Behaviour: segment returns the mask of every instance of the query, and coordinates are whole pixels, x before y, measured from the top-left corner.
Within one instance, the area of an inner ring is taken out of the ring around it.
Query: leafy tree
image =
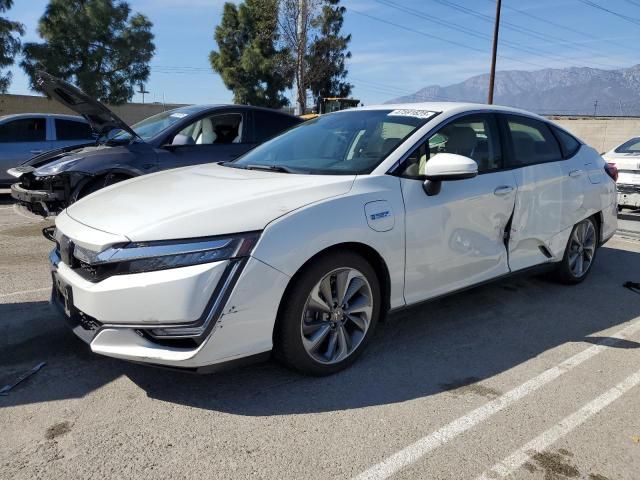
[[[225,4],[220,25],[216,27],[214,36],[218,46],[218,51],[211,51],[210,62],[213,70],[220,74],[224,83],[234,93],[234,101],[238,103],[275,108],[279,108],[289,103],[283,92],[292,86],[291,76],[286,66],[287,52],[277,48],[278,37],[277,22],[278,0],[246,0],[237,6],[229,1]]]
[[[24,34],[24,27],[21,23],[9,20],[8,18],[0,17],[0,68],[5,68],[13,65],[15,57],[20,51],[21,47],[21,43],[20,36]],[[12,76],[10,71],[5,73],[0,73],[0,93],[6,93],[10,84]],[[4,13],[12,7],[13,0],[0,0],[0,12]]]
[[[131,15],[131,8],[127,2],[110,0],[51,0],[39,22],[38,31],[44,43],[26,43],[24,47],[24,58],[21,65],[30,78],[32,89],[37,90],[35,83],[36,70],[43,69],[55,76],[74,82],[89,95],[111,104],[122,104],[133,98],[135,85],[146,81],[150,73],[149,63],[155,51],[154,36],[151,30],[152,24],[146,16],[138,13]]]
[[[308,63],[308,85],[314,97],[322,96],[349,97],[353,86],[346,81],[348,71],[345,64],[347,59],[351,58],[351,52],[347,51],[352,35],[341,35],[346,8],[340,5],[340,0],[325,0],[321,13],[313,20],[312,24],[317,30],[316,36],[309,46]]]

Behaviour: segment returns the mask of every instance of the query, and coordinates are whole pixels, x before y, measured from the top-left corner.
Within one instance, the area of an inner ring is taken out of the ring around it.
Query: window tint
[[[74,140],[93,139],[94,137],[93,133],[90,127],[87,123],[76,121],[57,119],[55,120],[56,134],[56,140]]]
[[[255,142],[261,143],[277,135],[283,131],[301,122],[297,118],[263,111],[255,111],[254,114]]]
[[[573,156],[580,148],[580,142],[571,135],[564,131],[558,128],[552,127],[560,143],[560,144],[564,158],[568,158]]]
[[[0,142],[4,143],[19,142],[37,142],[46,141],[46,119],[42,118],[35,118],[31,119],[24,119],[14,120],[1,125],[0,126]]]
[[[434,134],[408,158],[404,174],[408,176],[424,176],[428,160],[438,153],[453,153],[469,157],[476,161],[479,173],[488,172],[502,168],[501,148],[497,131],[497,125],[494,117],[490,115],[471,115],[459,119],[444,126]]]
[[[202,145],[223,144],[242,143],[243,133],[243,118],[241,114],[220,114],[206,117],[196,121],[188,126],[178,133],[181,137],[179,143],[189,145]]]
[[[513,158],[510,159],[510,163],[515,166],[522,166],[546,162],[562,160],[562,156],[558,142],[547,125],[543,122],[523,117],[508,116],[507,121],[508,127],[511,137],[513,148]]]

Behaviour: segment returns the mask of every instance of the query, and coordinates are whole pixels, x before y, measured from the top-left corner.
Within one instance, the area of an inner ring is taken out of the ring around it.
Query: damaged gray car
[[[40,73],[38,84],[49,96],[81,115],[87,120],[98,137],[97,142],[55,150],[39,155],[7,172],[19,181],[11,186],[11,194],[19,206],[34,214],[45,216],[55,215],[77,200],[104,187],[138,176],[163,170],[199,164],[231,161],[268,139],[301,122],[300,118],[282,112],[256,107],[235,105],[188,106],[156,114],[130,127],[105,106],[72,85],[45,73]]]

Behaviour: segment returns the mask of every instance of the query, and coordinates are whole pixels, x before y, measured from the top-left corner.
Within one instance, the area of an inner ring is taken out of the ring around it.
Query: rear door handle
[[[501,187],[497,187],[494,191],[495,196],[504,196],[509,194],[513,192],[514,191],[514,187],[510,186],[499,186]]]
[[[578,169],[577,169],[569,172],[569,176],[572,177],[578,177],[582,175],[582,170]]]

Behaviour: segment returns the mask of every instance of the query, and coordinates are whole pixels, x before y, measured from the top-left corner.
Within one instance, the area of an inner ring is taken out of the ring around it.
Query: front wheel
[[[359,255],[349,252],[340,252],[319,257],[295,279],[295,283],[284,300],[274,339],[275,355],[288,366],[303,373],[317,376],[328,375],[342,370],[353,362],[366,346],[376,326],[381,311],[381,295],[378,277],[369,263]]]
[[[592,218],[588,218],[575,225],[568,241],[564,256],[557,268],[556,275],[561,282],[569,284],[576,284],[582,282],[590,272],[597,253],[598,241],[598,229],[595,222]]]

